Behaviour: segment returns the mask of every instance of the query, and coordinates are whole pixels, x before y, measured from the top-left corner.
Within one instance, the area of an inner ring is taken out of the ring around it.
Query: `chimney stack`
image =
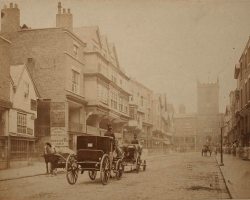
[[[8,8],[5,4],[3,9],[1,9],[1,32],[4,33],[16,32],[16,31],[20,30],[20,11],[17,4],[10,3],[9,7]]]
[[[73,16],[70,11],[70,9],[67,9],[67,13],[65,8],[62,8],[62,6],[61,2],[58,2],[58,13],[56,15],[56,27],[61,28],[65,28],[71,31],[73,30]]]

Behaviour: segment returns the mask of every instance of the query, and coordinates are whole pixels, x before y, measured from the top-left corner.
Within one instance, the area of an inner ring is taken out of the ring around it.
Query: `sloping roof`
[[[11,65],[10,68],[10,72],[11,78],[13,81],[14,86],[18,86],[22,75],[24,71],[25,67],[25,65],[23,64],[19,64],[21,65]]]
[[[96,41],[99,45],[102,45],[99,31],[99,27],[97,26],[85,26],[81,27],[77,27],[73,29],[74,34],[76,34],[80,39],[84,41],[88,41],[90,42],[92,40]]]
[[[24,71],[26,70],[32,82],[36,93],[39,98],[40,96],[40,95],[37,89],[34,81],[28,69],[25,64],[21,64],[17,65],[11,65],[10,68],[10,75],[13,86],[18,87],[20,81]]]

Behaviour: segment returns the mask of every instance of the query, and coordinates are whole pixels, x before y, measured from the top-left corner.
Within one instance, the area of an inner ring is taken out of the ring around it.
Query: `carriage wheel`
[[[110,165],[110,161],[108,156],[106,155],[105,155],[102,160],[101,162],[100,171],[101,181],[103,185],[106,185],[108,183],[110,176],[111,172],[110,167],[111,169]]]
[[[143,171],[147,170],[146,169],[146,160],[144,160],[143,165]]]
[[[72,185],[76,183],[78,176],[78,169],[79,171],[78,167],[77,160],[76,160],[74,155],[69,155],[66,162],[66,176],[68,183]]]
[[[116,164],[116,179],[119,180],[121,179],[124,169],[124,167],[122,163],[121,159],[119,159]]]
[[[89,178],[92,180],[95,180],[97,173],[95,170],[91,170],[93,171],[88,171]]]

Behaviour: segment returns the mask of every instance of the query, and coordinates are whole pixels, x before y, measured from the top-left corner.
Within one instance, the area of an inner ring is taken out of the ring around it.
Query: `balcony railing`
[[[83,132],[83,124],[73,122],[69,122],[69,131],[74,132]]]

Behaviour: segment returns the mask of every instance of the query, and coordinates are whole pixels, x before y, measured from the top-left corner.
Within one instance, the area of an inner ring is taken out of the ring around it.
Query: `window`
[[[72,92],[77,93],[79,93],[79,80],[80,74],[74,70],[72,70]]]
[[[24,89],[24,97],[27,98],[29,94],[29,83],[28,82],[24,82],[25,87],[24,85],[25,88]]]
[[[73,46],[73,51],[75,56],[79,55],[78,54],[79,48],[75,43]]]
[[[119,97],[119,111],[122,112],[123,108],[122,101],[122,97]]]
[[[108,104],[108,88],[105,86],[101,84],[98,84],[98,96],[99,100],[106,104]]]
[[[17,132],[20,133],[26,133],[27,125],[27,123],[26,114],[21,113],[17,113]]]
[[[143,108],[143,96],[141,96],[141,105]]]
[[[30,103],[31,107],[31,110],[36,111],[37,111],[37,101],[33,99],[32,98]]]

